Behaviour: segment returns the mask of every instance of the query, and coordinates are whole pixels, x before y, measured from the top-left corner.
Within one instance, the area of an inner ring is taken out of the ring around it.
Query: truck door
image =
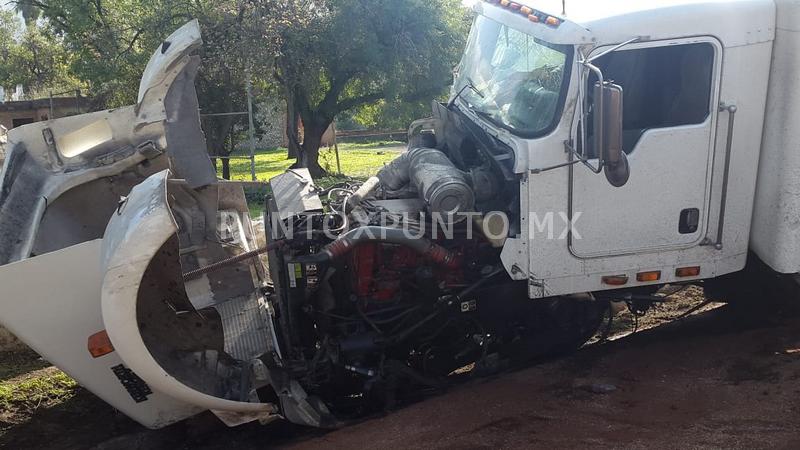
[[[603,72],[605,79],[622,86],[624,92],[623,147],[631,167],[631,175],[627,184],[619,188],[610,185],[604,177],[578,166],[572,168],[571,210],[575,223],[570,247],[573,254],[582,257],[597,257],[698,246],[704,236],[708,217],[711,169],[717,109],[721,48],[715,39],[694,39],[685,41],[655,42],[629,46],[599,58],[595,63]],[[588,148],[586,157],[597,159]],[[590,77],[588,86],[593,86],[596,80]]]

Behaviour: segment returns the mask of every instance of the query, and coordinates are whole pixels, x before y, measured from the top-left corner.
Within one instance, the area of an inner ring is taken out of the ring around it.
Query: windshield
[[[456,93],[463,89],[462,98],[471,109],[488,118],[496,124],[526,137],[532,137],[546,133],[554,126],[566,77],[566,66],[571,57],[571,47],[546,43],[532,36],[479,15],[472,30],[466,52],[459,67],[456,83]]]

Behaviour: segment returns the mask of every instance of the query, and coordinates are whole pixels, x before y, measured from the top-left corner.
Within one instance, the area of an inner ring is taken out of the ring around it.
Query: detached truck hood
[[[283,413],[302,414],[312,425],[316,419],[311,408],[307,408],[297,387],[288,381],[273,383],[280,355],[273,329],[273,314],[262,293],[267,272],[258,258],[231,263],[213,272],[186,280],[183,274],[255,249],[256,241],[243,191],[239,184],[219,183],[206,151],[194,82],[200,59],[191,53],[202,44],[198,23],[194,20],[173,33],[151,57],[141,81],[137,105],[23,126],[9,133],[8,153],[0,179],[0,324],[102,399],[147,427],[159,428],[209,409],[230,425],[276,417],[279,406],[259,400],[261,389],[273,389],[284,404]]]

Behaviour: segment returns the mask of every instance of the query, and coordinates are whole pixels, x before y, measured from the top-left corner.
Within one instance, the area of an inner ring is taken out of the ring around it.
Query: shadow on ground
[[[795,313],[777,308],[746,309],[725,306],[607,343],[590,346],[570,357],[545,362],[529,368],[456,386],[445,394],[347,428],[327,433],[280,422],[265,426],[253,424],[233,429],[225,428],[210,414],[157,432],[144,430],[85,391],[57,407],[36,412],[28,423],[11,428],[0,440],[0,446],[16,449],[38,448],[71,449],[255,449],[274,447],[309,449],[396,448],[585,448],[800,448],[800,337],[800,321]],[[658,311],[664,321],[677,317],[680,310]],[[681,307],[687,309],[699,300],[695,299]]]

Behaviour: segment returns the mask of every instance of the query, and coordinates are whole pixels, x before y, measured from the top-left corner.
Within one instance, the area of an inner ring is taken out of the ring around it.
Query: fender
[[[163,171],[151,177],[133,189],[130,195],[110,221],[102,247],[102,270],[104,274],[102,286],[102,313],[107,332],[118,354],[141,378],[155,389],[168,393],[181,401],[207,409],[269,416],[278,410],[273,404],[225,398],[220,391],[213,392],[225,381],[226,372],[220,363],[212,367],[192,360],[174,359],[176,351],[169,342],[150,342],[150,349],[141,334],[146,314],[139,314],[148,293],[142,290],[142,285],[153,282],[145,277],[152,263],[160,264],[159,254],[167,246],[166,256],[177,260],[177,254],[169,244],[179,231],[169,206],[167,196],[168,171]],[[154,346],[168,346],[158,361],[151,352],[159,352]],[[180,287],[175,290],[184,292],[179,271],[165,276],[177,275]],[[157,291],[154,295],[180,295],[180,293]],[[198,339],[197,345],[201,353],[206,343]],[[158,271],[171,272],[168,267],[158,267]],[[182,334],[179,327],[174,330],[174,334]],[[164,365],[169,365],[171,370],[166,370]],[[180,270],[180,264],[172,267]]]
[[[101,289],[104,273],[100,266],[102,241],[93,240],[58,251],[5,266],[0,272],[0,285],[4,291],[0,299],[0,323],[48,361],[61,369],[98,397],[144,426],[153,429],[161,428],[203,412],[202,408],[175,399],[141,381],[116,351],[97,358],[92,357],[87,347],[87,338],[105,328],[101,314]],[[132,391],[136,387],[122,384],[134,379],[140,391]],[[124,381],[121,375],[128,375]]]

